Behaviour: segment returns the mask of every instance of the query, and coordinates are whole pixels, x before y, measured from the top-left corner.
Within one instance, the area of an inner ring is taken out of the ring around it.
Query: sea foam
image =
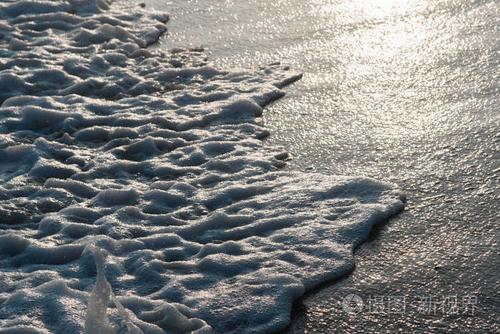
[[[372,227],[403,209],[403,196],[393,185],[369,179],[280,171],[289,155],[280,149],[264,146],[261,140],[270,134],[259,121],[264,106],[284,95],[281,88],[301,77],[284,66],[272,65],[255,70],[233,71],[212,68],[201,49],[174,49],[167,51],[148,48],[166,32],[167,14],[141,9],[132,2],[111,3],[105,0],[29,1],[2,1],[0,11],[0,333],[262,333],[280,330],[288,324],[292,303],[307,290],[353,270],[353,248],[365,239]]]

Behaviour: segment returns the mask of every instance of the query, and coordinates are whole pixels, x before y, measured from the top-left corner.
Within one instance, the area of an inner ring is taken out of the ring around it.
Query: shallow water
[[[263,140],[270,134],[262,125],[263,107],[285,95],[282,89],[302,76],[276,63],[254,70],[217,69],[206,63],[200,50],[150,48],[166,31],[167,14],[140,8],[135,2],[85,1],[9,1],[0,4],[0,333],[50,333],[133,334],[174,333],[266,333],[284,329],[289,323],[293,301],[324,282],[347,275],[354,268],[353,249],[368,237],[372,228],[404,210],[403,195],[396,185],[364,177],[339,176],[279,169],[285,167],[288,153]]]
[[[373,239],[357,251],[357,268],[350,277],[312,293],[297,304],[289,333],[374,332],[455,332],[485,333],[498,331],[499,297],[498,205],[500,124],[499,114],[500,6],[497,1],[326,1],[168,1],[151,0],[147,3],[175,14],[169,26],[171,36],[162,42],[165,47],[180,45],[207,46],[212,61],[221,66],[246,67],[281,61],[304,73],[304,78],[289,90],[289,94],[264,112],[264,122],[272,134],[268,144],[284,146],[295,158],[288,164],[290,169],[325,171],[334,174],[369,176],[399,184],[407,194],[408,206],[406,212],[380,229]],[[365,310],[355,315],[344,312],[341,306],[343,296],[356,292],[367,304],[370,297],[406,296],[407,305],[404,314],[381,314]],[[431,314],[416,309],[412,302],[425,296],[441,300],[450,296],[478,298],[474,314],[442,312]]]

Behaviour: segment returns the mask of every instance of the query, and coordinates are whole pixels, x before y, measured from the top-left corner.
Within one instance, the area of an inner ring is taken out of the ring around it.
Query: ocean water
[[[72,0],[68,1],[2,1],[0,9],[0,333],[82,333],[86,334],[145,333],[263,333],[280,331],[288,325],[293,301],[323,283],[343,276],[353,270],[353,250],[368,237],[372,228],[404,210],[404,195],[395,184],[366,177],[285,169],[290,155],[280,147],[263,141],[270,134],[262,122],[263,108],[284,95],[283,88],[300,79],[302,75],[276,63],[245,70],[210,65],[200,48],[165,48],[157,42],[166,34],[169,15],[130,1]]]
[[[167,47],[178,45],[206,46],[211,62],[223,67],[249,67],[280,61],[303,73],[303,78],[288,89],[288,94],[264,111],[264,125],[272,132],[266,144],[283,146],[294,157],[287,165],[290,170],[327,172],[335,175],[368,176],[397,183],[407,195],[407,206],[404,213],[380,228],[369,242],[358,248],[356,257],[357,267],[351,276],[316,290],[295,304],[293,323],[286,333],[498,333],[500,308],[499,237],[499,192],[500,100],[499,87],[500,69],[500,6],[498,1],[396,1],[342,1],[328,0],[306,1],[164,1],[152,0],[147,3],[158,8],[168,8],[173,14],[169,36],[160,45]],[[474,315],[466,312],[421,311],[415,305],[419,300],[432,298],[440,303],[448,297],[474,300]],[[406,297],[406,309],[402,314],[369,312],[368,303],[376,297],[387,299],[399,296]],[[343,298],[350,294],[359,294],[366,307],[355,315],[342,309]]]

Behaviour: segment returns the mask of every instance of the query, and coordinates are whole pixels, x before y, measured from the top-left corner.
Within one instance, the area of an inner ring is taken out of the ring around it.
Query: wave
[[[281,88],[301,78],[299,74],[277,63],[254,70],[219,70],[210,65],[201,49],[158,50],[149,48],[165,33],[168,15],[122,2],[72,0],[68,1],[3,1],[0,11],[0,333],[262,333],[280,330],[289,323],[291,304],[306,291],[322,283],[348,273],[353,267],[353,249],[367,237],[372,227],[403,210],[403,195],[394,185],[369,179],[283,171],[288,155],[280,149],[264,146],[262,140],[270,134],[259,121],[265,105],[283,96]]]

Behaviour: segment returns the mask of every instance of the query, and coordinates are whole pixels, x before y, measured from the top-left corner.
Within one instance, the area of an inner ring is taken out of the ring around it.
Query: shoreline
[[[314,2],[222,1],[148,0],[178,13],[170,38],[163,39],[168,15],[138,6],[136,13],[107,1],[41,1],[35,2],[6,1],[0,8],[0,186],[0,332],[129,333],[264,333],[277,331],[288,325],[293,301],[292,324],[282,333],[491,333],[500,328],[496,315],[500,313],[499,240],[500,87],[496,73],[500,67],[496,32],[500,24],[500,4],[487,0],[477,2],[425,0],[376,2],[319,0]],[[200,48],[171,48],[201,43],[212,47],[210,64]],[[287,88],[287,95],[280,89],[301,77],[289,68],[303,70],[303,79]],[[260,64],[272,64],[252,70],[230,70],[235,67],[248,68]],[[291,66],[275,65],[278,60]]]
[[[8,331],[84,333],[140,333],[186,332],[198,334],[272,332],[288,325],[292,301],[309,289],[352,268],[352,248],[367,237],[372,226],[397,214],[403,207],[403,195],[395,185],[366,177],[349,177],[283,170],[288,154],[261,141],[269,133],[261,123],[262,107],[285,95],[281,88],[300,78],[286,66],[270,65],[254,70],[220,70],[208,64],[199,49],[146,49],[165,33],[168,16],[162,12],[139,10],[131,15],[125,7],[103,1],[93,2],[70,1],[8,2],[0,7],[1,27],[7,36],[1,56],[0,84],[6,88],[1,94],[0,195],[0,225],[0,326]]]

